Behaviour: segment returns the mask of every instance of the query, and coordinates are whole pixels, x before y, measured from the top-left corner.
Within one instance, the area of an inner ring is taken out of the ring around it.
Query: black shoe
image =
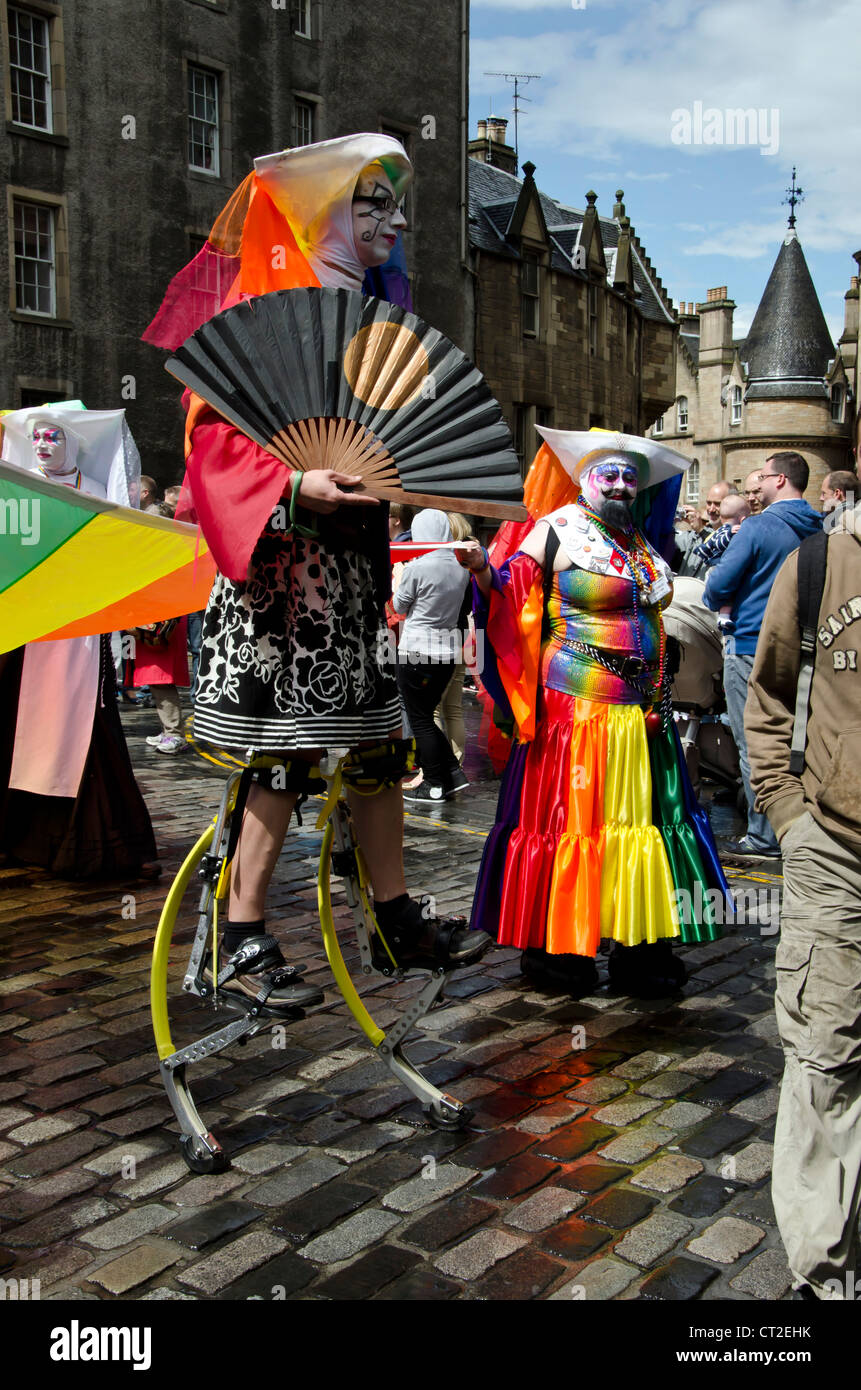
[[[658,999],[678,994],[687,980],[687,971],[682,961],[674,955],[669,940],[664,939],[654,943],[643,942],[633,947],[625,947],[616,942],[608,963],[608,971],[611,985],[619,991],[641,999]]]
[[[469,781],[462,769],[458,768],[451,773],[452,786],[447,794],[449,798],[470,785]]]
[[[230,956],[227,963],[234,971],[232,976],[218,985],[218,989],[242,996],[244,1000],[272,1010],[286,1010],[305,1009],[324,1002],[324,992],[317,987],[301,983],[301,967],[288,966],[274,937],[265,934],[246,937],[239,948]],[[211,956],[204,970],[204,977],[209,983],[213,983]],[[221,970],[224,954],[222,946],[219,951]]]
[[[385,929],[385,940],[399,968],[422,968],[426,969],[457,968],[476,963],[494,942],[487,933],[469,930],[467,918],[458,916],[439,919],[430,915],[417,929],[413,924],[398,923]],[[391,971],[391,959],[381,941],[374,939],[374,962],[380,968]]]
[[[530,948],[523,951],[520,963],[522,973],[539,983],[563,986],[575,999],[590,993],[598,986],[599,978],[596,963],[592,958],[571,954],[552,955],[542,949]]]
[[[423,780],[417,787],[410,789],[404,789],[403,796],[405,801],[428,804],[443,804],[448,797],[443,787],[431,785]]]

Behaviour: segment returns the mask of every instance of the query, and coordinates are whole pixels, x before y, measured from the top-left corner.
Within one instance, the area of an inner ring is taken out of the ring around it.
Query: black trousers
[[[454,671],[455,662],[436,662],[414,663],[399,660],[397,667],[398,685],[417,746],[419,759],[427,783],[450,792],[453,786],[452,774],[458,769],[459,765],[447,737],[434,723],[434,712]]]

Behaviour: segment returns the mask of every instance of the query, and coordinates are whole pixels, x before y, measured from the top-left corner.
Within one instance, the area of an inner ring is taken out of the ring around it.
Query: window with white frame
[[[742,419],[742,404],[743,394],[741,386],[733,385],[731,393],[731,424],[739,424]]]
[[[11,5],[8,10],[10,77],[12,120],[16,124],[48,132],[53,130],[50,57],[50,39],[49,20],[45,17]]]
[[[295,19],[294,24],[294,32],[300,37],[312,38],[312,0],[294,0]]]
[[[685,396],[679,396],[677,406],[677,426],[679,432],[687,431],[688,426],[688,398]]]
[[[690,503],[695,503],[699,501],[700,481],[700,467],[699,460],[694,458],[691,463],[686,475],[686,501]]]
[[[836,383],[831,386],[831,418],[834,423],[843,423],[844,401],[844,389],[842,385]]]
[[[302,146],[314,143],[315,131],[315,103],[306,100],[295,99],[293,111],[293,146]]]
[[[13,205],[15,293],[15,306],[17,310],[49,317],[56,316],[56,287],[55,208],[46,205],[15,199]]]
[[[663,415],[654,422],[652,429],[653,436],[658,437],[662,436],[664,432],[664,417]]]
[[[540,267],[537,255],[526,253],[523,257],[521,271],[522,331],[524,336],[537,337],[539,332],[540,318]]]
[[[188,164],[191,169],[216,175],[220,174],[219,129],[219,73],[189,63],[187,68],[188,86]]]

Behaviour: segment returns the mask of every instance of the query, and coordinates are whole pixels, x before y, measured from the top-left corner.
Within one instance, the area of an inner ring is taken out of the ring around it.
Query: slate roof
[[[680,340],[686,347],[690,355],[695,366],[698,366],[700,339],[698,334],[684,333],[680,333]]]
[[[745,399],[764,399],[790,395],[799,397],[827,395],[824,383],[829,361],[835,356],[835,350],[797,234],[789,232],[781,247],[740,355],[748,365],[748,386]]]
[[[520,259],[516,246],[508,242],[505,235],[522,186],[522,179],[470,157],[468,162],[469,176],[468,204],[470,241],[477,249],[512,259]],[[553,200],[539,191],[539,199],[551,239],[551,268],[560,273],[583,278],[585,272],[573,270],[572,259],[585,213]],[[668,312],[636,250],[632,246],[634,283],[637,293],[637,305],[644,317],[663,322],[675,322],[673,315]],[[602,241],[608,269],[608,281],[611,285],[619,236],[619,228],[616,220],[599,216]]]

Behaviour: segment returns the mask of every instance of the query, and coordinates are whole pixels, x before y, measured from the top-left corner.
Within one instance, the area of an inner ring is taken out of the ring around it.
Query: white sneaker
[[[156,735],[148,736],[145,741],[150,747],[157,747],[165,736],[163,732]]]
[[[187,747],[185,739],[181,735],[168,734],[164,734],[157,742],[154,746],[155,751],[165,754],[174,755],[185,751]]]

